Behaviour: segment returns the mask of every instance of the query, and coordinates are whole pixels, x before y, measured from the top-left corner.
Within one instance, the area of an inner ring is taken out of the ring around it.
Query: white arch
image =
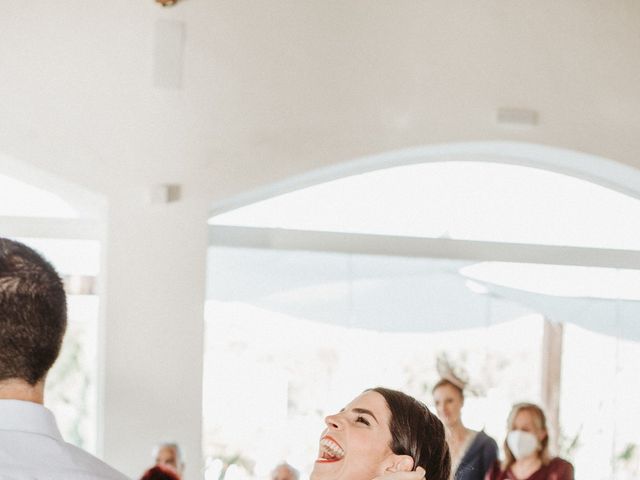
[[[0,153],[0,174],[7,176],[57,196],[72,207],[77,213],[80,218],[103,219],[106,211],[107,202],[104,196],[90,191],[66,180],[21,161]]]
[[[522,142],[494,141],[496,142],[470,142],[428,145],[386,152],[376,155],[358,158],[344,163],[316,170],[277,182],[213,203],[210,214],[215,215],[279,195],[344,177],[392,167],[422,163],[450,161],[477,161],[510,164],[537,168],[578,178],[636,198],[640,199],[640,170],[628,166],[615,161],[594,155],[561,148]]]

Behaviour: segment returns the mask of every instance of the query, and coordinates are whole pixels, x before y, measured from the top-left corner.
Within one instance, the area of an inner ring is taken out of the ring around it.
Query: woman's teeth
[[[321,454],[322,458],[327,459],[341,459],[344,455],[344,451],[338,444],[331,440],[327,438],[322,438],[320,443],[322,450]]]

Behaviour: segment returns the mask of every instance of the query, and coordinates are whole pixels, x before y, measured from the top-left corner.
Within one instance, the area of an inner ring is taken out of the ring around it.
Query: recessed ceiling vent
[[[181,89],[182,87],[186,26],[184,22],[173,20],[157,20],[155,27],[153,61],[153,78],[155,86],[168,89]]]
[[[497,109],[497,124],[524,127],[529,127],[538,125],[539,121],[539,115],[537,111],[531,109],[521,108],[512,108],[502,107]]]

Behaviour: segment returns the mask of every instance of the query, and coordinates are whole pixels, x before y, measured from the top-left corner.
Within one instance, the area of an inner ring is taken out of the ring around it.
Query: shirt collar
[[[56,423],[53,413],[41,404],[27,401],[2,399],[0,402],[0,430],[16,431],[32,433],[44,435],[54,438],[56,440],[63,441],[62,437]]]

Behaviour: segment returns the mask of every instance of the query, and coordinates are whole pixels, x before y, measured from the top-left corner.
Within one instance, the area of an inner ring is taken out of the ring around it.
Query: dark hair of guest
[[[177,473],[170,469],[166,467],[159,466],[155,466],[146,471],[143,475],[140,480],[181,480]]]

